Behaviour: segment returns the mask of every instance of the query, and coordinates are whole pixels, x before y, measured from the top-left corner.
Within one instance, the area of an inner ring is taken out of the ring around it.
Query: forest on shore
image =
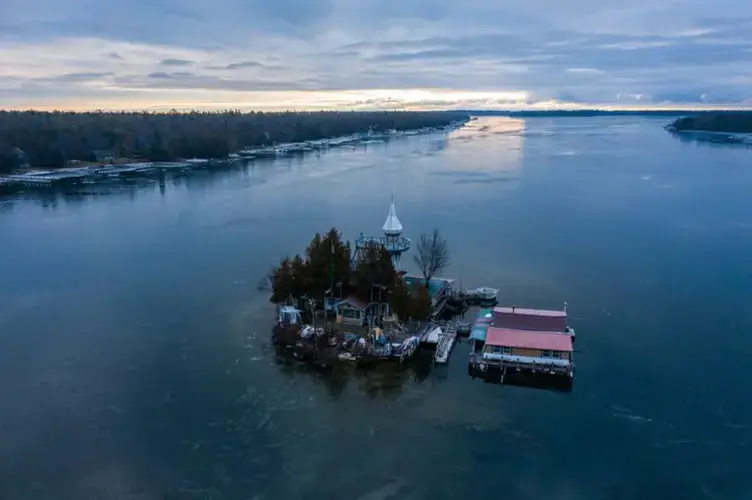
[[[748,111],[718,111],[716,112],[707,112],[681,118],[678,119],[669,126],[669,130],[680,132],[702,131],[707,132],[734,133],[752,133],[752,112]]]
[[[231,153],[244,149],[284,143],[323,139],[371,131],[381,132],[446,126],[469,118],[466,112],[418,112],[400,111],[378,112],[242,112],[238,111],[171,113],[131,112],[83,112],[0,111],[0,171],[11,171],[28,164],[35,167],[61,168],[73,160],[84,162],[116,158],[125,158],[146,161],[169,161],[184,158],[225,158]]]

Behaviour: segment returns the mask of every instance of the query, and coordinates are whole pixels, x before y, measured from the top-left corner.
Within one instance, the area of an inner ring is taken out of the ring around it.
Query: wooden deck
[[[573,362],[565,366],[553,364],[529,363],[520,362],[498,359],[490,359],[484,358],[479,354],[471,353],[469,361],[470,369],[475,371],[480,374],[489,372],[490,371],[501,372],[502,380],[507,371],[513,371],[559,375],[574,378],[575,366]]]

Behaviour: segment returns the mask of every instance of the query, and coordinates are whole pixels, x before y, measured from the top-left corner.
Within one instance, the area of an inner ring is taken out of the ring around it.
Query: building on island
[[[411,246],[411,240],[402,236],[403,226],[397,216],[394,198],[393,193],[389,212],[382,228],[384,235],[383,237],[373,237],[365,236],[361,234],[355,242],[355,250],[352,261],[357,262],[369,246],[374,244],[384,246],[391,256],[395,269],[399,270],[399,266],[402,254],[408,251]]]
[[[343,325],[358,326],[362,326],[366,325],[367,319],[367,314],[368,305],[354,297],[349,297],[331,305],[337,316],[337,321]]]

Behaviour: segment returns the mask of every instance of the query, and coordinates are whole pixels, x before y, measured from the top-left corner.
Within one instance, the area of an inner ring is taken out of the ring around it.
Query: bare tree
[[[412,257],[425,279],[427,288],[430,279],[440,272],[445,269],[449,262],[449,252],[447,242],[440,234],[438,229],[434,229],[430,234],[425,233],[420,236],[417,247],[417,254]]]

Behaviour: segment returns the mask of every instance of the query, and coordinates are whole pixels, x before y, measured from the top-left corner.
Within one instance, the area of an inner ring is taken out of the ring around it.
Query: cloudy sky
[[[0,0],[0,108],[255,108],[260,109],[461,107],[486,108],[611,105],[617,107],[752,106],[752,1],[733,0],[190,0]]]

